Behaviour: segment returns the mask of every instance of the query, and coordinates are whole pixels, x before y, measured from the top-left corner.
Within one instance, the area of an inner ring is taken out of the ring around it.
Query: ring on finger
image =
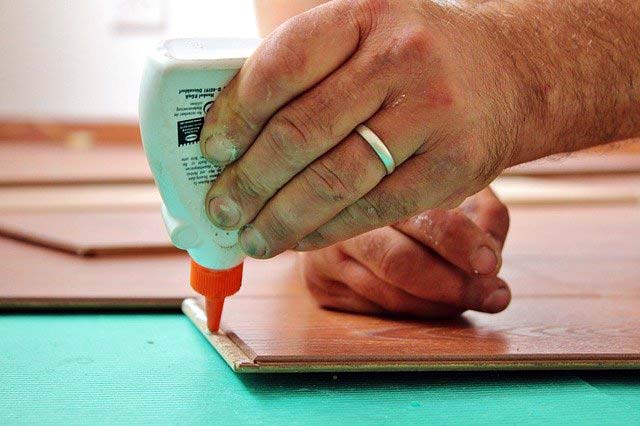
[[[386,170],[387,175],[391,174],[395,168],[395,162],[392,155],[387,147],[377,134],[365,125],[360,123],[355,129],[358,134],[371,146],[382,162]]]

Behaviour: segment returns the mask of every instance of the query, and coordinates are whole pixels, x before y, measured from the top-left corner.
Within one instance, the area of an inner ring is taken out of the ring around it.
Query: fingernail
[[[508,305],[510,300],[510,294],[508,290],[504,288],[499,288],[486,297],[482,305],[482,310],[489,313],[495,313],[500,312],[505,309]]]
[[[471,255],[470,260],[471,268],[475,273],[484,275],[493,273],[496,270],[498,262],[497,255],[493,250],[486,246],[481,246]]]
[[[241,212],[237,204],[227,197],[214,197],[209,202],[209,212],[214,224],[224,228],[233,228],[239,223],[241,216]]]
[[[235,144],[230,140],[228,138],[214,135],[205,140],[205,153],[209,159],[219,164],[224,165],[228,164],[234,161],[237,157],[238,150]]]
[[[239,241],[242,248],[246,254],[252,257],[261,257],[265,255],[267,250],[267,244],[260,232],[251,225],[245,225],[240,232]]]

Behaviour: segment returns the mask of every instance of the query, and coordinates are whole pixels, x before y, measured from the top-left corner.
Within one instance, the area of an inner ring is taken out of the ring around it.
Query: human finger
[[[447,210],[439,209],[431,209],[392,225],[400,231],[433,250],[449,262],[468,273],[472,273],[484,275],[496,275],[501,268],[501,244],[490,234],[476,224],[460,210],[456,209]]]
[[[360,15],[344,0],[323,5],[297,16],[288,21],[267,37],[245,63],[240,71],[220,94],[206,115],[200,138],[203,156],[219,165],[226,165],[239,158],[253,142],[263,126],[278,109],[297,96],[312,87],[341,65],[357,48],[361,34]]]
[[[346,207],[330,220],[314,231],[306,235],[296,246],[296,250],[306,251],[319,249],[387,225],[392,224],[415,215],[429,208],[440,208],[447,209],[455,207],[463,201],[467,191],[473,192],[476,183],[472,177],[462,176],[457,164],[466,159],[453,157],[446,153],[446,147],[439,147],[432,142],[436,146],[425,152],[419,153],[410,158],[390,175],[381,180],[377,186],[362,197]],[[468,173],[476,167],[472,163],[477,160],[469,159],[467,167],[469,171],[462,173]],[[424,182],[429,182],[427,191]]]
[[[386,97],[386,83],[382,77],[369,68],[362,58],[357,55],[343,66],[306,93],[284,107],[271,118],[253,144],[241,158],[229,166],[212,185],[206,200],[210,218],[217,226],[227,229],[238,227],[250,222],[273,195],[303,169],[343,140],[360,123],[370,117],[380,108]]]
[[[354,132],[330,151],[312,163],[297,175],[269,200],[252,222],[241,230],[239,238],[240,244],[249,256],[261,258],[271,257],[295,245],[307,235],[322,226],[366,194],[379,184],[383,184],[387,171],[380,158],[369,144],[358,134]],[[408,104],[401,107],[383,108],[367,121],[367,125],[383,139],[395,162],[401,172],[403,162],[417,151],[428,137],[432,127],[406,121]],[[388,177],[392,180],[398,170]]]
[[[502,280],[494,277],[478,277],[468,276],[427,248],[392,227],[386,227],[369,232],[362,236],[340,243],[345,254],[358,261],[383,281],[421,299],[454,307],[464,310],[470,309],[488,312],[499,312],[508,305],[510,298],[508,288]]]
[[[508,209],[505,204],[504,205],[489,186],[473,196],[465,200],[458,209],[463,212],[475,223],[486,232],[492,235],[501,247],[504,245],[509,228],[510,221]]]

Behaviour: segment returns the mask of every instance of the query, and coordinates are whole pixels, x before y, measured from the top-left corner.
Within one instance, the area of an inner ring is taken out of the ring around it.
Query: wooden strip
[[[182,304],[182,310],[185,315],[190,318],[192,322],[221,356],[233,371],[242,371],[255,367],[253,362],[228,336],[223,333],[210,333],[207,328],[206,321],[206,315],[202,307],[202,302],[195,299],[185,299]]]

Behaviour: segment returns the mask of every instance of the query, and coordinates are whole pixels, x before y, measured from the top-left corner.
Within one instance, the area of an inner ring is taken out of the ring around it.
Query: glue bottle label
[[[190,88],[179,88],[176,97],[180,103],[175,107],[174,116],[176,120],[177,144],[181,147],[199,143],[199,137],[204,121],[204,117],[223,87]],[[216,179],[223,169],[208,162],[200,155],[189,155],[189,150],[179,150],[188,154],[181,156],[180,160],[188,181],[195,185],[210,184]]]

